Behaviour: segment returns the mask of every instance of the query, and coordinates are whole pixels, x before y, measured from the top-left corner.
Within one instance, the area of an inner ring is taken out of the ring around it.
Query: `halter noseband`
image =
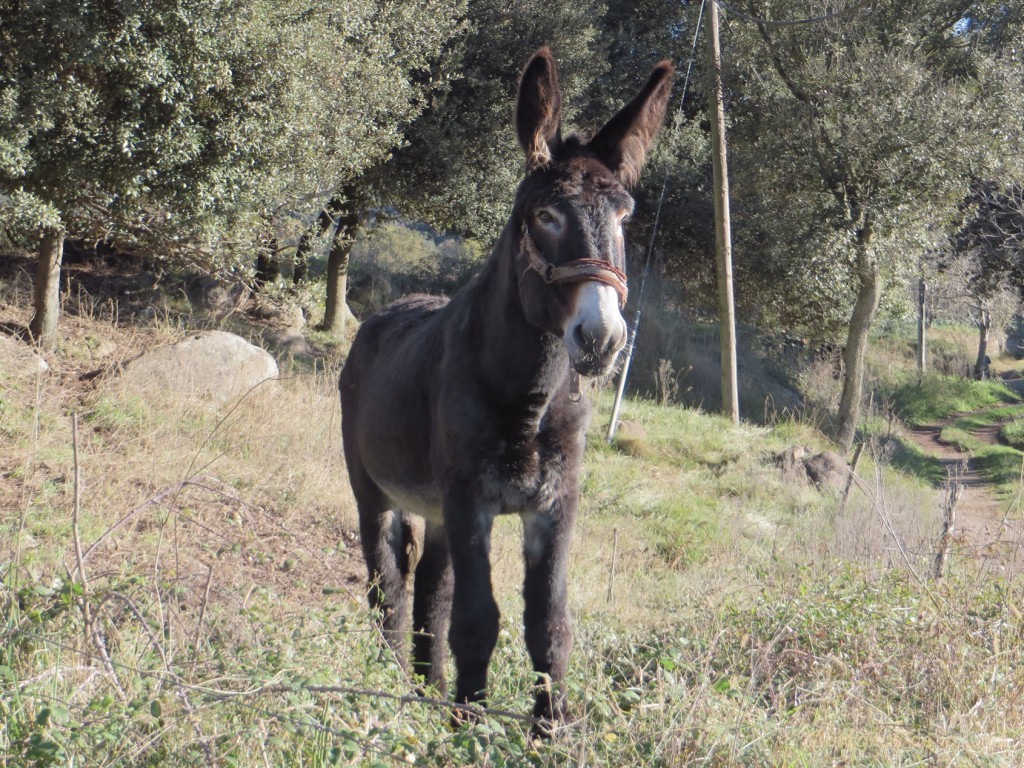
[[[547,284],[564,283],[576,283],[590,281],[601,282],[613,288],[618,293],[620,310],[625,306],[628,293],[626,274],[605,260],[587,258],[579,259],[557,266],[546,260],[542,255],[524,223],[523,228],[523,249],[526,253],[529,267],[538,273]]]

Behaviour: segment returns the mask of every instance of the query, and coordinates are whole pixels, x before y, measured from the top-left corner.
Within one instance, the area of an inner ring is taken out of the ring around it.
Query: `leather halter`
[[[620,310],[625,306],[628,294],[626,274],[608,262],[603,260],[586,258],[574,260],[565,264],[556,266],[543,257],[524,223],[523,228],[523,249],[526,253],[529,267],[538,273],[547,284],[564,283],[575,283],[591,281],[601,282],[613,288],[618,293]]]

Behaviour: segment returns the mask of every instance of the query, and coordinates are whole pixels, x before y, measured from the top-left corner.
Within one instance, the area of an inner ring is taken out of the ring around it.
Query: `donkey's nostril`
[[[582,324],[577,324],[572,331],[572,340],[577,347],[584,349],[587,345],[586,337],[583,332],[583,328]]]

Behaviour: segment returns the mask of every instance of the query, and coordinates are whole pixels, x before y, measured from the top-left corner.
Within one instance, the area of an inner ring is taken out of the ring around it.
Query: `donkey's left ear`
[[[618,177],[625,186],[630,187],[636,183],[645,162],[646,156],[663,121],[666,113],[674,70],[672,64],[666,60],[657,65],[641,91],[606,124],[594,137],[588,145]]]
[[[526,65],[520,79],[515,114],[515,126],[518,140],[527,158],[527,172],[546,166],[551,160],[561,142],[561,95],[554,58],[548,48],[544,47],[537,51]]]

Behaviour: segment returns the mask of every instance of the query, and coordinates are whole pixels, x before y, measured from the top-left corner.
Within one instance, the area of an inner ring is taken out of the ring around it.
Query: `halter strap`
[[[523,249],[526,253],[529,267],[538,273],[547,284],[562,283],[576,283],[590,281],[597,281],[612,287],[618,293],[620,310],[625,306],[628,294],[627,279],[625,274],[607,261],[587,258],[579,259],[557,266],[546,260],[542,255],[524,223],[523,230]]]

